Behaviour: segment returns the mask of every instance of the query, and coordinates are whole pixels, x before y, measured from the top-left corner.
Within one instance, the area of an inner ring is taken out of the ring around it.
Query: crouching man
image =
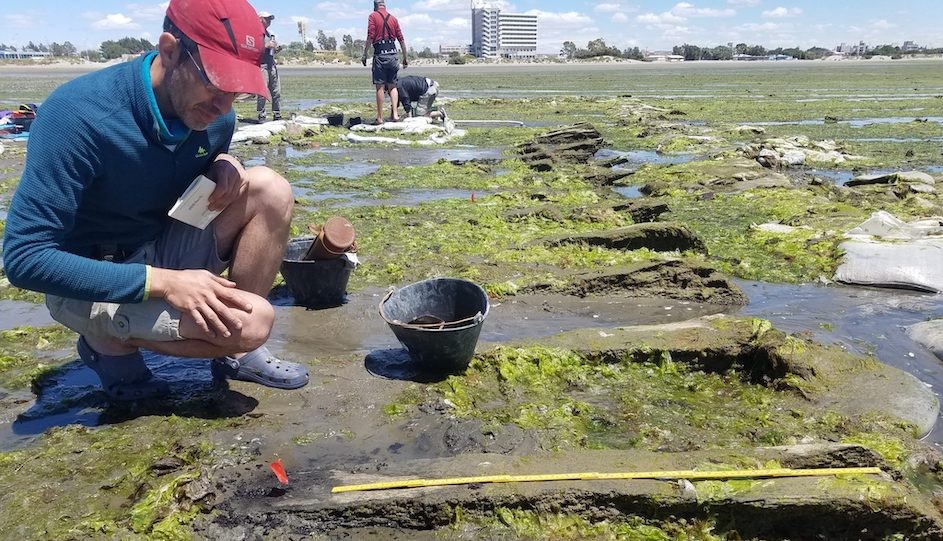
[[[32,127],[25,168],[9,209],[4,240],[4,266],[11,284],[44,293],[53,318],[80,334],[77,347],[81,359],[99,376],[105,392],[114,400],[146,399],[167,394],[168,383],[154,376],[146,366],[139,347],[175,356],[211,359],[213,374],[285,389],[298,388],[308,383],[308,371],[301,365],[276,359],[265,346],[274,323],[274,310],[266,299],[286,245],[293,201],[290,185],[277,172],[264,167],[245,168],[227,153],[235,123],[232,101],[245,94],[269,96],[260,69],[264,30],[256,12],[245,0],[170,0],[156,50],[134,60],[74,79],[53,91]],[[168,218],[168,210],[199,173],[216,182],[208,206],[223,211],[203,230]]]

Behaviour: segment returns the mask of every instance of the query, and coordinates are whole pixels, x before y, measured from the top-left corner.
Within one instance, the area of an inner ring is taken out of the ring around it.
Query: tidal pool
[[[436,189],[428,190],[412,189],[380,194],[375,192],[321,192],[314,187],[294,185],[293,192],[296,196],[312,202],[329,202],[330,207],[358,207],[376,205],[403,206],[414,206],[426,202],[448,199],[459,199],[470,200],[472,196],[481,197],[486,196],[490,192],[450,189]]]
[[[930,122],[939,124],[943,124],[943,117],[937,117],[933,116],[925,117],[887,117],[852,119],[840,119],[833,121],[829,121],[825,119],[810,119],[790,121],[748,121],[743,123],[748,124],[762,126],[776,126],[795,125],[802,126],[823,125],[829,123],[842,124],[846,124],[853,128],[861,128],[873,125],[882,125],[905,124],[915,122]]]
[[[838,345],[861,355],[874,355],[878,360],[913,374],[940,396],[943,386],[943,362],[907,336],[907,327],[931,317],[943,317],[943,296],[898,290],[844,286],[792,285],[736,281],[750,299],[748,306],[738,309],[666,299],[581,298],[558,295],[528,295],[493,301],[491,313],[484,323],[480,340],[483,345],[548,336],[573,329],[672,323],[710,314],[731,313],[767,319],[778,329],[790,333],[805,332],[818,342]],[[361,354],[398,348],[398,341],[375,310],[384,292],[372,290],[351,293],[345,306],[323,310],[310,310],[292,306],[292,298],[282,289],[273,290],[277,321],[269,344],[276,353],[284,352],[292,358],[307,358],[313,355]],[[45,387],[37,403],[0,426],[0,449],[7,449],[27,443],[49,427],[76,424],[95,426],[107,408],[100,400],[88,396],[98,384],[93,373],[77,361],[69,364]],[[222,391],[213,384],[206,361],[176,358],[147,354],[148,363],[156,374],[172,381],[176,399],[204,399]],[[27,303],[6,302],[6,313],[34,313],[42,309]],[[926,439],[943,448],[943,426],[939,425]],[[0,322],[11,329],[19,323],[13,318]],[[60,402],[79,404],[59,407]]]

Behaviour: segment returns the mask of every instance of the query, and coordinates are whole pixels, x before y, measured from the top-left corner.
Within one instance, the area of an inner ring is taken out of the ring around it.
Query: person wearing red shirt
[[[361,60],[365,67],[369,49],[372,44],[374,51],[372,70],[372,76],[376,89],[377,117],[375,123],[382,124],[385,93],[389,91],[391,100],[391,117],[394,122],[399,121],[397,106],[398,102],[397,81],[399,66],[399,60],[395,41],[399,42],[402,53],[402,64],[404,69],[408,66],[407,51],[405,40],[397,19],[386,11],[385,0],[374,0],[374,10],[368,18],[368,27],[364,50]]]

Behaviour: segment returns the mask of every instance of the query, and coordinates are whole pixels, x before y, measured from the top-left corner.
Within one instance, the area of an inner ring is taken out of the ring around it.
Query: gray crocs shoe
[[[211,368],[214,378],[219,379],[227,378],[258,383],[270,387],[290,390],[305,386],[309,380],[308,370],[301,364],[281,360],[272,355],[264,345],[237,359],[229,356],[217,358],[212,360]]]
[[[114,401],[128,401],[150,399],[167,395],[171,390],[166,380],[154,377],[146,365],[140,352],[118,356],[102,355],[92,349],[82,335],[76,345],[81,360],[99,376],[104,392]]]

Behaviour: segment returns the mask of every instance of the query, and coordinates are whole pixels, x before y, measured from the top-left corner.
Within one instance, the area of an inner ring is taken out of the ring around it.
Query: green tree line
[[[94,61],[109,61],[130,54],[138,54],[154,49],[154,45],[144,38],[125,37],[118,40],[103,41],[98,49],[80,51],[70,42],[45,44],[30,42],[21,48],[0,43],[0,49],[14,51],[47,52],[54,57],[81,57]],[[705,47],[689,44],[676,45],[672,49],[672,54],[683,56],[685,60],[728,60],[739,54],[755,56],[784,55],[799,59],[817,59],[830,55],[832,50],[820,47],[803,49],[799,47],[767,49],[763,46],[740,43],[731,48],[727,46]],[[329,36],[319,28],[314,42],[291,42],[282,54],[302,59],[315,57],[315,42],[319,51],[338,54],[350,59],[358,59],[364,50],[364,39],[355,39],[349,34],[343,35],[340,45],[334,36]],[[588,42],[585,48],[581,48],[571,41],[564,41],[560,55],[568,59],[583,59],[609,57],[644,60],[645,54],[637,47],[622,49],[607,45],[604,39],[598,38]],[[903,51],[898,45],[881,45],[859,55],[866,58],[878,55],[899,58],[911,54],[943,54],[943,48]],[[410,48],[408,52],[409,58],[432,58],[439,57],[428,46],[418,52]],[[464,63],[467,55],[454,54],[449,57],[449,63]]]
[[[806,49],[798,47],[768,49],[761,45],[751,45],[744,43],[739,43],[732,48],[727,46],[703,47],[689,44],[677,45],[672,48],[672,54],[684,57],[685,60],[731,60],[736,55],[764,56],[783,55],[799,59],[817,59],[832,55],[832,50],[820,47],[813,47]],[[607,45],[601,37],[588,42],[586,48],[580,48],[571,41],[564,41],[560,55],[568,59],[579,59],[596,58],[605,56],[639,60],[644,60],[644,54],[636,47],[621,50],[617,47]],[[870,50],[860,56],[867,57],[881,55],[898,58],[915,52],[905,52],[897,45],[881,45]],[[943,48],[917,50],[916,54],[943,54]]]

